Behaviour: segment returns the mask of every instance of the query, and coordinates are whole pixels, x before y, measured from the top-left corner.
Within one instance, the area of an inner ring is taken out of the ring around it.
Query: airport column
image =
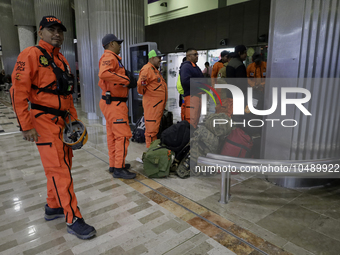
[[[15,65],[17,57],[20,52],[19,46],[18,31],[17,27],[13,25],[13,15],[12,11],[11,0],[0,0],[0,35],[2,47],[2,57],[4,68],[6,74],[11,74]]]
[[[35,45],[34,29],[35,23],[34,4],[34,0],[11,0],[13,15],[13,21],[14,25],[18,27],[18,34],[19,40],[20,52],[26,48]]]
[[[298,124],[293,129],[279,124],[275,129],[265,125],[262,135],[262,155],[264,159],[289,160],[293,163],[297,161],[306,160],[312,161],[316,164],[319,159],[339,159],[340,149],[339,142],[340,132],[339,125],[340,115],[338,99],[340,95],[339,81],[340,73],[340,65],[338,54],[340,50],[340,23],[339,19],[340,7],[340,1],[326,0],[321,1],[305,0],[300,1],[290,0],[271,0],[271,7],[269,38],[269,50],[267,66],[267,77],[265,91],[265,109],[269,109],[272,102],[271,99],[273,87],[281,88],[286,87],[302,88],[308,90],[311,95],[309,102],[303,105],[309,110],[311,115],[307,116],[294,106],[285,115],[278,111],[265,118],[268,119],[286,119],[295,120]],[[306,178],[290,178],[276,178],[275,183],[291,188],[298,187],[300,183],[306,186]],[[323,185],[323,183],[315,184],[314,179],[309,182],[315,185]],[[298,99],[302,94],[296,95]],[[281,78],[276,80],[272,78]]]
[[[119,38],[125,39],[121,49],[122,64],[128,69],[130,60],[129,51],[129,45],[139,43],[144,41],[144,1],[136,0],[109,0],[103,1],[81,0],[75,0],[76,29],[77,31],[77,45],[79,61],[80,77],[82,96],[82,108],[88,115],[94,115],[99,117],[103,117],[99,107],[99,101],[101,97],[101,91],[98,85],[99,60],[104,51],[102,45],[101,40],[106,34],[113,33]]]

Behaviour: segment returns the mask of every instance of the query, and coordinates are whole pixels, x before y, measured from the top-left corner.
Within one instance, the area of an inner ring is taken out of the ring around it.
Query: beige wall
[[[145,25],[149,25],[157,23],[164,21],[186,16],[218,8],[218,0],[170,0],[162,0],[151,4],[147,4],[147,0],[145,0],[147,7],[147,14],[145,17]],[[167,7],[160,6],[162,2],[167,2]]]
[[[218,0],[161,0],[157,2],[150,4],[146,3],[149,1],[144,0],[145,6],[145,25],[149,25],[157,23],[164,21],[178,18],[218,8]],[[227,4],[228,6],[248,1],[251,0],[227,0]],[[167,2],[167,7],[160,6],[162,2]]]

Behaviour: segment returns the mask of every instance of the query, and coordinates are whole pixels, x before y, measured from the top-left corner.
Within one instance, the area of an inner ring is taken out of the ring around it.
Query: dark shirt
[[[204,76],[200,68],[195,64],[189,61],[186,61],[182,63],[180,69],[180,76],[181,82],[184,92],[184,97],[189,95],[193,95],[197,94],[202,91],[201,90],[192,88],[192,91],[190,91],[190,78],[203,78]]]
[[[228,64],[226,70],[226,77],[231,78],[247,78],[247,74],[245,65],[243,63],[240,58],[232,58]]]
[[[247,74],[245,66],[240,58],[236,57],[237,58],[232,58],[226,67],[226,75],[227,79],[228,83],[235,85],[241,89],[246,99],[248,83],[247,85],[247,79],[234,79],[228,80],[228,79],[233,78],[247,78]],[[229,98],[233,98],[231,93],[228,89],[227,93],[227,97]]]

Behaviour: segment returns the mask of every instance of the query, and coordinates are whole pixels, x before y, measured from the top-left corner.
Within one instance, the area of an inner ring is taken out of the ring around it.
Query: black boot
[[[128,179],[132,179],[136,177],[136,174],[134,173],[129,172],[126,168],[114,168],[113,173],[113,177],[116,178]]]
[[[131,166],[130,164],[125,164],[125,169],[129,170]],[[109,172],[112,173],[113,173],[115,168],[113,167],[109,167]]]

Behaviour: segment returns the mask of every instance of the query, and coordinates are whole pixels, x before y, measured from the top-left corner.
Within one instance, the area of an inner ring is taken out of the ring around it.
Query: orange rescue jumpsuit
[[[63,208],[67,224],[72,222],[74,217],[82,218],[81,214],[77,205],[77,200],[74,192],[73,181],[71,174],[72,160],[73,154],[71,148],[65,145],[61,139],[61,133],[64,126],[64,122],[62,118],[49,113],[44,113],[43,111],[35,109],[28,110],[28,99],[33,104],[39,105],[59,110],[65,111],[69,110],[71,114],[74,118],[78,118],[73,103],[73,95],[63,96],[45,92],[39,92],[37,88],[43,88],[56,81],[56,77],[51,67],[41,51],[35,47],[28,47],[20,53],[13,71],[12,76],[13,85],[10,90],[12,100],[13,108],[17,116],[18,122],[22,131],[27,131],[34,128],[40,136],[36,144],[38,148],[47,179],[47,203],[50,208]],[[53,54],[53,59],[57,66],[65,71],[63,61],[67,66],[69,73],[70,71],[69,64],[63,55],[59,52],[60,48],[57,48],[46,42],[40,39],[39,46],[45,49],[50,55]],[[50,89],[55,89],[55,85]]]
[[[220,69],[224,66],[224,62],[223,64],[221,60],[217,62],[213,65],[213,67],[211,77],[212,79],[216,78],[215,79],[218,77],[218,73]]]
[[[141,70],[138,81],[137,86],[138,93],[143,95],[143,103],[145,123],[145,131],[146,147],[149,148],[151,142],[157,139],[157,134],[159,130],[161,120],[164,111],[168,96],[168,90],[167,85],[161,74],[158,69],[153,66],[149,61]]]
[[[128,116],[128,108],[126,102],[128,95],[129,88],[127,86],[130,82],[129,78],[125,75],[125,69],[121,62],[121,57],[109,50],[105,50],[99,61],[99,73],[98,75],[100,79],[98,84],[102,91],[102,97],[105,97],[105,92],[110,92],[111,98],[113,100],[110,104],[106,104],[106,100],[102,98],[99,104],[101,110],[106,119],[107,140],[109,155],[109,161],[110,167],[121,168],[125,168],[125,160],[127,153],[127,149],[129,144],[129,140],[132,136],[131,130],[129,125]]]
[[[248,65],[247,70],[248,84],[252,87],[257,86],[261,86],[261,90],[265,89],[264,88],[266,75],[266,69],[267,65],[266,62],[262,61],[261,62],[260,66],[257,66],[254,62]]]
[[[232,113],[233,105],[233,99],[231,98],[227,98],[226,91],[227,90],[220,89],[216,89],[216,90],[219,95],[221,99],[222,105],[220,103],[217,97],[216,98],[216,102],[215,113],[224,113],[230,117],[231,117]],[[217,83],[222,83],[222,84],[226,83],[225,77],[226,79],[226,68],[228,64],[228,62],[226,62],[223,67],[219,70],[217,79]]]

